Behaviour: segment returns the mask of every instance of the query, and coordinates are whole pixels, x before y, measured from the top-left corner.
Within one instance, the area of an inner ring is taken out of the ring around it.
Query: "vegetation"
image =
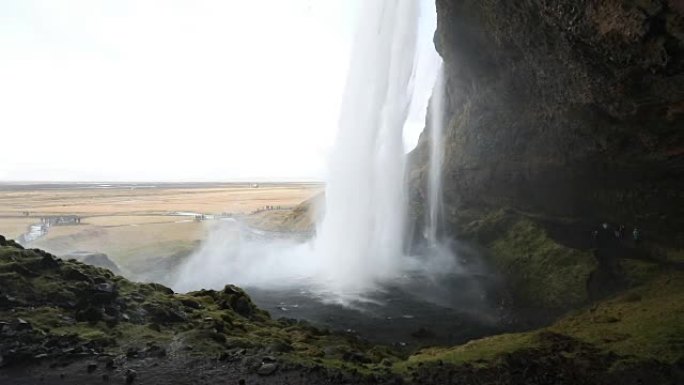
[[[27,250],[0,237],[0,324],[4,325],[0,353],[5,364],[31,359],[59,356],[66,354],[109,353],[116,355],[180,354],[219,358],[254,353],[278,355],[282,360],[313,365],[325,364],[334,367],[354,368],[361,372],[386,359],[397,359],[392,350],[383,350],[348,335],[316,329],[305,322],[290,320],[272,320],[268,313],[257,308],[240,288],[228,284],[222,291],[206,290],[179,295],[162,285],[134,283],[103,269],[83,264],[74,260],[63,261],[41,250]]]
[[[596,261],[590,250],[579,250],[564,246],[554,241],[543,227],[532,220],[519,214],[499,209],[465,225],[463,235],[487,247],[489,262],[506,280],[518,305],[550,309],[566,309],[579,306],[588,302],[587,283],[592,273],[597,267]]]
[[[314,231],[316,220],[320,217],[324,207],[324,194],[320,193],[308,199],[291,209],[273,210],[267,210],[255,213],[245,217],[246,222],[253,227],[269,231],[291,232],[304,233],[310,233]]]
[[[500,365],[503,357],[516,352],[542,351],[557,340],[548,338],[549,335],[563,336],[571,342],[564,353],[572,355],[581,344],[587,344],[595,348],[594,353],[614,356],[612,367],[619,368],[646,362],[658,362],[671,365],[684,359],[684,271],[671,271],[662,273],[643,286],[635,288],[604,302],[584,309],[564,317],[549,327],[531,332],[499,335],[472,341],[464,345],[448,348],[435,348],[425,349],[413,355],[405,362],[397,364],[396,368],[404,371],[409,367],[421,364],[440,362],[459,364],[469,363],[487,367]],[[574,359],[586,359],[581,354]]]
[[[684,361],[684,272],[676,269],[661,269],[642,261],[622,261],[626,275],[632,279],[633,288],[607,300],[567,315],[548,327],[530,332],[503,334],[471,341],[460,346],[425,348],[407,357],[392,348],[372,345],[349,335],[315,328],[305,322],[285,319],[273,320],[268,313],[256,307],[242,289],[229,285],[219,291],[209,289],[180,295],[161,285],[134,283],[103,269],[83,264],[74,260],[64,261],[38,249],[25,250],[13,242],[0,237],[0,365],[64,356],[106,354],[129,357],[214,357],[220,360],[240,360],[248,363],[256,356],[275,356],[281,363],[355,373],[362,376],[399,375],[416,382],[445,383],[450,380],[439,377],[446,373],[474,383],[499,383],[500,378],[536,378],[551,375],[561,377],[543,380],[558,383],[597,376],[603,381],[616,381],[637,368],[647,368],[646,375]],[[574,254],[550,245],[542,230],[528,222],[517,220],[504,237],[490,244],[511,246],[518,252],[539,253],[533,265],[541,275],[546,264],[566,260]],[[584,272],[569,263],[565,273]],[[561,295],[560,288],[550,285],[552,295]],[[528,279],[530,285],[546,284],[535,279]],[[504,258],[513,271],[519,265]],[[576,281],[562,280],[571,288]],[[253,369],[257,370],[262,361],[257,361]]]

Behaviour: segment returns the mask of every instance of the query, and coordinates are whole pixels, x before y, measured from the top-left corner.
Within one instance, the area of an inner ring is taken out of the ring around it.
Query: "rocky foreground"
[[[62,383],[67,384],[108,383],[183,384],[187,383],[262,384],[313,384],[410,383],[433,384],[591,384],[624,383],[674,384],[684,380],[684,274],[676,268],[653,272],[643,284],[618,296],[565,317],[548,328],[532,332],[493,336],[456,347],[423,349],[417,352],[402,352],[390,347],[373,345],[350,335],[318,329],[304,322],[286,319],[274,320],[265,312],[257,308],[241,289],[228,284],[222,291],[204,290],[180,295],[161,285],[133,283],[104,269],[83,264],[74,260],[64,261],[38,249],[26,250],[14,242],[0,238],[0,384]]]

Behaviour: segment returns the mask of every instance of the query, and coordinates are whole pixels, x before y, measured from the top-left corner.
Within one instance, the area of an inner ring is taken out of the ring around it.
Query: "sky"
[[[242,180],[325,180],[327,155],[334,141],[344,87],[359,0],[2,0],[0,4],[0,136],[3,145],[0,154],[0,181],[219,181]],[[420,0],[423,7],[420,42],[421,62],[416,75],[414,101],[404,133],[407,150],[413,147],[423,127],[426,104],[439,63],[431,42],[435,21],[433,0]]]

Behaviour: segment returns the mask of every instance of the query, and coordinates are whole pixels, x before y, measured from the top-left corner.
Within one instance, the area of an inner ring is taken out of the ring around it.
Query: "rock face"
[[[0,235],[0,383],[33,383],[12,378],[13,373],[5,374],[2,369],[34,364],[46,360],[68,361],[88,359],[83,372],[90,374],[100,369],[97,363],[93,364],[93,358],[114,357],[116,365],[131,364],[140,360],[155,359],[157,365],[188,365],[184,354],[233,364],[247,375],[278,376],[288,368],[283,357],[293,357],[302,365],[319,366],[319,359],[324,356],[323,349],[330,346],[340,347],[342,352],[326,355],[326,359],[340,363],[347,362],[347,368],[361,368],[362,362],[348,363],[344,353],[353,352],[373,358],[372,362],[379,365],[384,359],[396,360],[400,357],[391,350],[379,351],[371,344],[348,334],[320,330],[304,322],[289,320],[273,320],[267,312],[258,308],[243,289],[228,284],[221,290],[203,290],[180,295],[157,283],[135,283],[104,269],[73,260],[63,260],[39,249],[26,249]],[[188,367],[181,370],[199,376],[204,372]],[[134,372],[124,372],[125,382],[137,378]],[[256,366],[238,364],[243,360],[256,362]],[[302,383],[336,383],[323,380]],[[80,381],[74,379],[72,383],[91,383],[92,380]],[[114,364],[110,361],[105,367],[111,369]],[[197,383],[195,379],[182,383]],[[344,383],[364,383],[352,380]]]
[[[447,219],[454,227],[458,225],[457,213],[474,208],[510,208],[542,217],[590,221],[609,221],[642,228],[646,234],[662,243],[681,248],[683,243],[684,193],[684,8],[677,0],[609,0],[605,1],[533,0],[523,2],[502,0],[437,0],[438,25],[434,43],[445,62],[446,94],[446,146],[444,172],[445,203],[449,213]],[[414,198],[424,194],[429,133],[425,133],[413,155],[416,165]]]

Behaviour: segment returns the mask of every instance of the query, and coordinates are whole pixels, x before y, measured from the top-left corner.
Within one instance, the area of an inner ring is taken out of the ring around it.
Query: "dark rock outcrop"
[[[642,228],[647,236],[661,243],[680,248],[684,243],[684,234],[680,230],[684,222],[684,10],[679,0],[615,0],[599,1],[541,0],[521,1],[437,0],[438,22],[435,43],[445,63],[446,95],[446,148],[444,172],[444,188],[448,219],[454,232],[463,221],[458,218],[465,210],[508,207],[545,218],[591,221],[609,221]],[[414,200],[420,201],[424,191],[429,135],[426,131],[414,155]]]
[[[0,368],[13,370],[42,361],[68,362],[87,359],[79,371],[89,374],[100,370],[100,365],[92,365],[94,357],[101,358],[115,357],[117,364],[125,367],[134,362],[188,366],[184,370],[199,375],[187,354],[216,363],[217,356],[234,370],[257,376],[285,376],[292,367],[287,361],[297,360],[300,371],[317,365],[322,349],[327,346],[342,346],[346,350],[374,358],[370,362],[377,364],[384,359],[399,359],[392,351],[371,355],[374,347],[370,343],[342,333],[336,334],[324,332],[304,323],[273,320],[267,312],[258,308],[241,288],[228,284],[221,290],[205,290],[179,295],[171,289],[156,283],[135,283],[115,275],[111,271],[72,260],[62,260],[44,251],[36,249],[26,250],[0,237],[0,361]],[[0,384],[7,378],[16,379],[0,369]],[[344,361],[348,368],[366,364]],[[244,362],[256,362],[255,368],[238,363]],[[109,361],[103,370],[110,370],[113,362]],[[146,366],[140,373],[147,373],[151,366]],[[125,381],[136,376],[128,373]],[[336,357],[339,363],[343,363],[343,357]]]

